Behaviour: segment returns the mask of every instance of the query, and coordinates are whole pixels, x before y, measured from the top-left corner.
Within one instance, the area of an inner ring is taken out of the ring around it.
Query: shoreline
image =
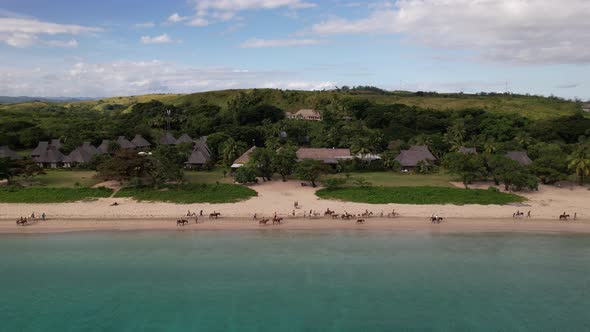
[[[242,218],[201,219],[199,224],[195,224],[193,219],[185,226],[177,226],[175,218],[61,218],[42,221],[26,226],[17,226],[14,220],[0,219],[0,235],[37,234],[93,232],[126,232],[159,231],[191,232],[206,231],[320,231],[324,232],[339,231],[367,231],[407,233],[418,232],[436,234],[515,233],[546,234],[590,234],[590,221],[571,221],[565,222],[546,219],[534,219],[490,218],[484,219],[454,218],[444,221],[440,224],[432,224],[425,218],[404,217],[392,218],[384,218],[375,217],[366,219],[365,224],[357,224],[355,220],[334,220],[326,218],[309,219],[297,218],[286,219],[281,225],[271,225],[272,221],[265,225],[260,225],[255,221]]]

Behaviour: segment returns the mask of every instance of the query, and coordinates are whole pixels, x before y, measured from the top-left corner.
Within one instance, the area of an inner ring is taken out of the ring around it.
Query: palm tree
[[[568,160],[569,164],[568,165],[569,169],[574,171],[577,176],[579,176],[579,181],[580,185],[584,185],[584,180],[586,176],[590,176],[590,147],[586,145],[582,145],[575,150],[570,156]]]
[[[222,151],[222,156],[223,160],[226,165],[231,165],[232,162],[239,156],[240,152],[240,145],[233,138],[229,138],[224,144],[221,153]]]

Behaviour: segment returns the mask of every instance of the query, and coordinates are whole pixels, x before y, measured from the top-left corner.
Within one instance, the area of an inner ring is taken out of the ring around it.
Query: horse
[[[524,212],[516,211],[518,212],[516,212],[513,214],[513,218],[516,218],[524,216]]]
[[[324,214],[324,216],[332,215],[336,212],[334,211],[332,211],[328,208]]]
[[[273,220],[273,225],[278,224],[280,225],[283,219],[283,218],[278,217],[274,217]]]
[[[366,211],[366,212],[362,214],[362,217],[371,217],[373,216],[373,212]]]
[[[264,218],[260,220],[259,221],[259,225],[266,225],[269,221],[269,219],[268,218]]]
[[[177,220],[177,226],[184,226],[189,223],[188,222],[188,221],[184,219],[181,219]]]
[[[221,216],[221,213],[217,212],[213,212],[215,213],[211,213],[209,216],[210,219],[218,219],[219,216]]]
[[[23,219],[22,217],[16,220],[16,225],[18,225],[25,226],[28,222],[26,218]]]
[[[434,216],[430,218],[432,224],[439,224],[443,221],[443,217]]]
[[[344,220],[350,220],[353,216],[354,218],[354,215],[347,213],[345,213],[340,217]]]
[[[356,223],[359,224],[363,224],[365,223],[365,219],[360,218],[358,219],[357,219]]]
[[[334,214],[331,215],[332,219],[337,219],[341,216],[338,214],[332,213]]]
[[[569,214],[564,214],[566,213],[562,214],[559,216],[559,220],[563,220],[568,221],[568,220],[570,216]]]

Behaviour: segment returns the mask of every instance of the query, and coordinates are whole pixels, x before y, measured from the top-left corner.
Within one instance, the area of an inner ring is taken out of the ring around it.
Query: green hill
[[[580,103],[551,97],[546,97],[503,94],[486,95],[464,94],[443,94],[400,92],[390,92],[378,93],[362,91],[349,92],[327,91],[322,92],[266,89],[262,89],[264,98],[264,103],[276,106],[287,111],[315,107],[322,104],[322,99],[339,98],[349,98],[368,99],[378,104],[401,104],[443,111],[471,108],[479,108],[495,113],[515,113],[533,119],[539,119],[570,115],[580,110]],[[67,107],[85,107],[99,111],[105,111],[117,109],[129,110],[134,104],[147,102],[154,100],[178,106],[189,104],[195,104],[206,101],[226,109],[229,101],[240,93],[251,93],[250,88],[241,90],[231,90],[215,91],[187,94],[154,94],[135,96],[103,98],[98,100],[80,101],[66,103],[32,102],[4,105],[0,105],[0,110],[31,110],[50,105],[63,105]]]

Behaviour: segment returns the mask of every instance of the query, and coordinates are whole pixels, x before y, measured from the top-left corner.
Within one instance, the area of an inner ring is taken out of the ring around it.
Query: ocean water
[[[347,231],[329,232],[301,232],[262,230],[258,232],[146,232],[0,236],[0,331],[360,331],[590,331],[590,237],[553,235],[455,235]]]

